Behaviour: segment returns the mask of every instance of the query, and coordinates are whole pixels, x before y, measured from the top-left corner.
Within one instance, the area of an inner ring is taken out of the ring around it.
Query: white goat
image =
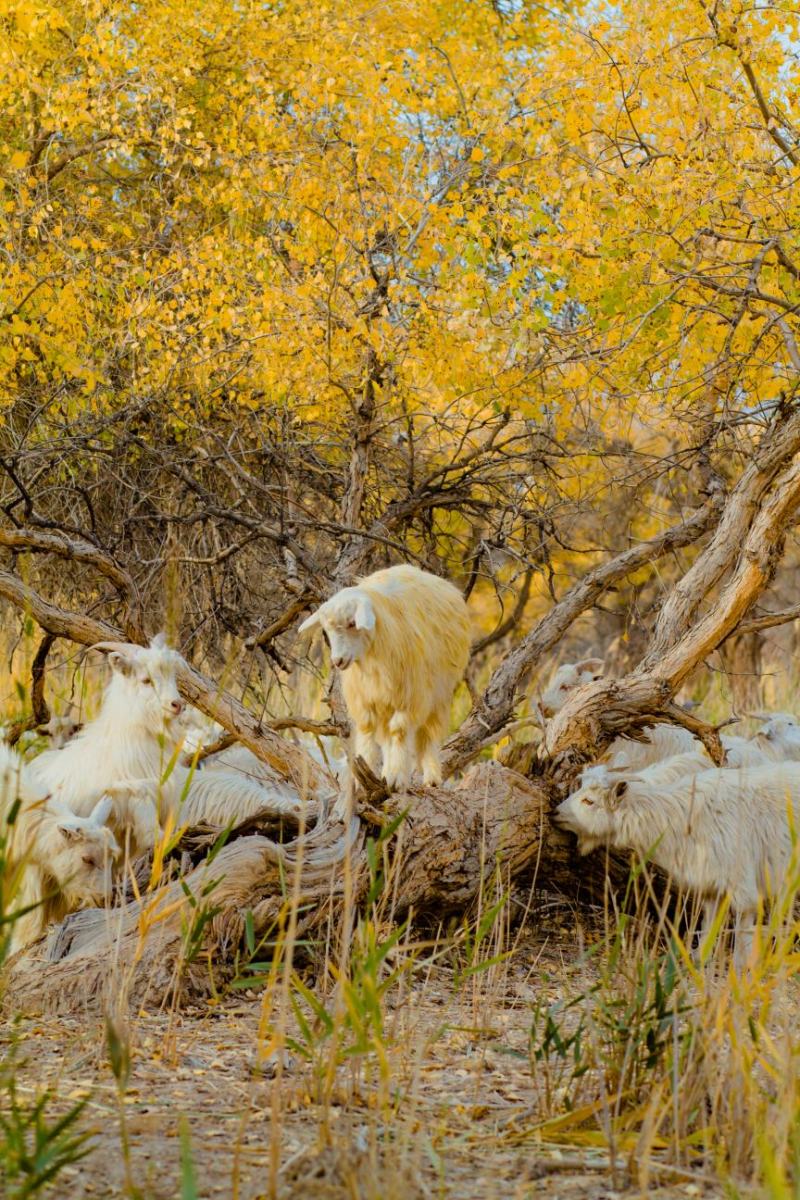
[[[697,748],[656,761],[639,768],[631,768],[626,764],[598,763],[585,767],[581,774],[578,791],[591,790],[594,784],[602,790],[619,781],[632,782],[649,787],[669,786],[687,778],[713,768],[713,761],[699,741]],[[585,855],[605,842],[605,837],[594,838],[579,833],[579,852]]]
[[[631,771],[641,770],[671,757],[686,754],[705,753],[703,745],[691,732],[680,726],[663,723],[659,723],[653,726],[647,726],[642,731],[645,740],[639,741],[621,736],[616,738],[608,747],[606,760],[609,767]],[[712,761],[706,756],[709,763]]]
[[[642,768],[668,757],[695,750],[700,743],[688,730],[676,725],[659,723],[642,729],[642,741],[621,736],[614,739],[607,749],[604,759],[612,766],[634,770]],[[538,701],[539,712],[544,718],[552,717],[562,708],[573,691],[603,677],[606,671],[603,658],[588,658],[578,662],[562,664],[555,673],[549,685]]]
[[[767,716],[762,726],[752,739],[752,743],[769,759],[773,761],[789,760],[794,761],[800,760],[800,726],[795,716],[787,713],[775,713]]]
[[[792,829],[800,812],[800,763],[783,763],[740,769],[712,769],[666,785],[639,778],[621,779],[599,766],[584,784],[556,808],[555,821],[578,834],[581,853],[601,842],[649,856],[672,880],[704,901],[704,930],[708,932],[722,897],[728,896],[736,919],[736,957],[738,966],[747,958],[752,934],[746,927],[755,924],[760,899],[774,894],[785,876],[793,853]]]
[[[679,726],[661,723],[645,728],[646,742],[638,742],[624,738],[615,738],[608,750],[608,766],[638,771],[669,756],[692,752],[703,753],[702,742],[689,731]],[[725,755],[725,767],[735,768],[764,765],[768,763],[800,758],[800,729],[794,726],[797,732],[793,740],[791,728],[776,721],[774,726],[769,722],[763,731],[751,738],[723,733],[720,739]]]
[[[82,727],[82,723],[74,716],[67,714],[59,716],[51,716],[47,723],[37,726],[36,731],[39,735],[47,738],[52,749],[60,749],[69,742]]]
[[[50,921],[58,920],[78,907],[104,903],[112,894],[112,861],[120,852],[114,836],[106,824],[111,808],[111,799],[101,799],[86,818],[78,816],[61,801],[48,795],[44,787],[32,777],[29,766],[8,746],[0,743],[0,829],[5,845],[5,870],[6,884],[16,880],[15,911],[22,913],[11,922],[10,950],[14,951],[36,941]]]
[[[542,717],[547,718],[554,716],[564,705],[571,692],[577,688],[598,680],[604,676],[606,667],[603,658],[591,657],[575,663],[565,663],[558,667],[547,687],[538,699],[537,706]]]
[[[342,671],[342,690],[354,728],[354,751],[377,771],[381,757],[383,777],[389,785],[401,789],[409,783],[412,771],[420,766],[426,785],[441,782],[440,746],[448,728],[453,693],[467,666],[470,648],[470,623],[467,607],[459,591],[450,583],[413,566],[401,565],[378,571],[333,596],[300,625],[301,632],[320,625],[330,648],[332,666]]]
[[[228,785],[238,778],[247,780],[263,789],[268,788],[272,794],[284,798],[288,804],[297,799],[297,793],[279,772],[240,743],[234,744],[197,761],[196,771],[213,773],[215,777],[223,772],[229,776]],[[190,762],[196,753],[217,741],[227,731],[218,723],[208,718],[195,709],[190,709],[184,726],[183,745],[183,762]],[[304,743],[304,748],[322,767],[329,767],[320,753],[315,739],[309,737]],[[204,774],[202,783],[195,772],[192,794],[214,786]],[[331,749],[329,761],[332,770],[341,766],[341,756],[336,756]],[[227,787],[231,797],[236,791]]]
[[[722,734],[720,739],[725,755],[725,766],[729,768],[739,768],[764,765],[770,762],[782,761],[786,757],[777,747],[770,747],[768,742],[763,744],[759,741],[758,737],[750,738],[739,735]]]
[[[163,635],[155,637],[148,648],[121,643],[103,643],[99,648],[108,650],[112,674],[99,715],[60,750],[45,751],[29,764],[34,778],[58,794],[77,814],[86,815],[105,793],[115,797],[113,822],[120,839],[127,834],[133,855],[153,846],[159,831],[157,808],[176,819],[217,821],[220,809],[217,797],[225,794],[226,821],[243,819],[265,808],[298,814],[301,806],[295,792],[289,797],[238,776],[227,781],[216,773],[217,787],[207,781],[204,771],[191,776],[189,769],[176,764],[162,780],[181,739],[184,704],[178,692],[176,676],[182,657],[166,645]]]

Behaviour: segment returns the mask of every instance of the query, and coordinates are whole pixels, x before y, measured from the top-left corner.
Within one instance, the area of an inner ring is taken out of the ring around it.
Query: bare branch
[[[31,672],[32,676],[31,698],[32,710],[31,716],[13,724],[6,733],[4,740],[11,746],[15,746],[23,733],[40,725],[46,725],[50,720],[50,711],[45,698],[44,689],[46,661],[50,650],[56,639],[55,635],[46,632],[40,642],[33,660]]]
[[[643,671],[657,670],[664,654],[685,632],[703,599],[734,562],[760,501],[787,460],[800,450],[800,410],[796,409],[779,414],[771,430],[765,434],[750,464],[731,493],[711,542],[675,586],[661,609],[647,656],[640,666]]]
[[[463,766],[477,751],[488,735],[502,728],[512,716],[519,690],[541,657],[556,645],[577,618],[600,598],[613,583],[672,550],[692,543],[706,532],[719,510],[721,499],[714,498],[681,524],[627,550],[587,573],[533,628],[523,640],[502,662],[494,672],[485,691],[459,730],[447,743],[445,755],[445,770],[448,775]]]
[[[0,528],[0,545],[18,552],[51,553],[60,557],[84,563],[94,568],[113,584],[127,606],[124,618],[125,634],[129,640],[144,641],[144,629],[140,598],[135,584],[130,574],[109,555],[94,545],[81,539],[71,538],[60,532],[54,533],[36,529],[22,528],[8,529]]]
[[[569,750],[580,756],[590,756],[630,724],[632,715],[661,714],[685,679],[724,639],[737,630],[741,620],[771,579],[783,549],[786,527],[800,505],[800,461],[795,460],[775,479],[773,487],[754,514],[750,509],[751,525],[743,543],[736,523],[726,522],[740,550],[736,568],[711,609],[696,621],[671,648],[656,658],[650,651],[636,671],[620,680],[605,680],[577,689],[546,729],[545,747],[552,756]],[[719,546],[716,537],[701,557],[718,555]],[[738,508],[739,497],[728,502]]]
[[[800,604],[777,613],[766,614],[761,617],[757,617],[742,623],[733,631],[737,636],[753,633],[778,626],[800,619]]]

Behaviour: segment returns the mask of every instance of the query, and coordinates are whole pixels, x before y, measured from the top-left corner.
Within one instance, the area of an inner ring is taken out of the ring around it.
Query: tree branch
[[[672,590],[661,609],[646,657],[640,665],[641,671],[656,670],[664,654],[687,630],[702,600],[734,562],[760,503],[779,471],[800,449],[800,408],[780,413],[770,430],[763,436],[753,459],[731,493],[710,543]]]
[[[94,545],[82,539],[69,538],[64,534],[26,528],[5,529],[0,527],[0,545],[18,552],[51,553],[63,558],[84,563],[92,567],[112,583],[126,605],[123,621],[127,639],[138,643],[144,640],[144,630],[141,603],[137,588],[130,574],[109,555]]]
[[[459,730],[445,745],[444,767],[447,775],[463,766],[478,750],[488,735],[496,732],[511,718],[519,691],[540,658],[557,644],[576,619],[597,600],[613,583],[672,550],[691,544],[706,532],[720,509],[721,499],[714,497],[685,522],[627,550],[595,568],[569,590],[563,598],[539,621],[522,641],[496,668],[486,689]]]
[[[621,680],[603,680],[577,689],[546,728],[545,749],[553,756],[569,750],[580,756],[590,757],[630,724],[632,715],[662,715],[675,693],[692,671],[729,635],[738,630],[739,622],[771,579],[782,553],[786,528],[800,504],[800,461],[795,460],[775,479],[773,487],[756,512],[743,544],[737,532],[740,551],[736,569],[714,603],[667,652],[655,657],[651,651],[636,670]],[[718,549],[716,538],[700,558],[716,556]]]
[[[511,613],[493,631],[476,641],[472,646],[471,653],[473,657],[503,638],[517,626],[527,604],[530,594],[534,572],[534,568],[528,567],[525,572],[522,586],[517,596]]]
[[[331,781],[317,764],[301,749],[264,727],[261,721],[232,696],[191,666],[185,663],[178,673],[178,686],[183,697],[236,736],[239,741],[292,782],[302,796],[314,796],[332,785]],[[31,616],[45,630],[52,635],[66,638],[80,645],[91,646],[101,641],[125,641],[123,633],[108,622],[80,613],[73,613],[48,602],[12,572],[0,569],[0,595]]]
[[[15,746],[23,733],[40,725],[48,724],[51,716],[44,692],[46,661],[50,650],[56,639],[55,634],[45,633],[38,647],[32,663],[31,673],[32,677],[31,696],[32,713],[30,717],[14,723],[7,732],[4,740],[11,746]]]
[[[740,624],[734,632],[737,636],[752,633],[771,628],[800,619],[800,604],[789,609],[755,618]]]

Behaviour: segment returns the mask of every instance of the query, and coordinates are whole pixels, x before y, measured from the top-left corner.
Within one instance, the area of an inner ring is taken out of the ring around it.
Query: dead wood
[[[646,656],[641,665],[643,670],[656,670],[662,656],[686,634],[699,607],[708,594],[737,560],[744,540],[767,492],[774,487],[779,474],[800,450],[800,408],[778,414],[773,426],[762,439],[752,460],[728,498],[718,524],[706,549],[672,589],[663,606]]]
[[[603,593],[620,579],[674,549],[691,544],[708,530],[719,510],[722,499],[715,497],[683,523],[627,550],[593,569],[566,593],[503,660],[493,673],[485,690],[458,731],[447,743],[444,756],[445,773],[449,775],[459,769],[475,755],[488,738],[502,730],[511,718],[522,688],[539,661],[556,645],[579,616],[599,600]]]
[[[166,997],[188,1000],[207,995],[231,977],[249,911],[256,937],[263,937],[286,921],[290,895],[296,894],[299,914],[298,935],[307,941],[325,937],[331,906],[340,907],[348,878],[355,904],[363,897],[369,881],[364,834],[357,818],[346,827],[323,823],[304,836],[283,845],[259,835],[243,836],[179,880],[120,908],[82,911],[69,916],[45,947],[40,943],[14,960],[6,995],[11,1007],[28,1011],[117,1005],[121,999],[138,1007],[163,1004]],[[392,794],[385,810],[390,814],[406,813],[391,846],[398,881],[394,909],[397,917],[412,911],[439,917],[468,908],[497,871],[506,883],[541,858],[548,829],[549,795],[543,787],[491,762],[476,765],[453,789],[431,788],[415,793]]]
[[[347,730],[340,725],[329,722],[323,722],[297,716],[261,721],[262,728],[276,732],[292,729],[296,729],[320,736],[347,736]],[[225,733],[212,742],[203,746],[197,752],[184,754],[184,763],[188,766],[195,762],[201,763],[206,759],[236,745],[241,740],[235,733]]]
[[[795,605],[789,609],[752,618],[741,623],[735,632],[736,637],[755,633],[800,619],[800,605]]]
[[[105,552],[86,540],[68,535],[64,532],[25,528],[0,528],[0,545],[21,553],[48,553],[63,558],[87,564],[110,581],[124,602],[123,625],[125,632],[125,640],[137,642],[144,640],[144,629],[141,600],[135,583],[130,573]]]
[[[49,723],[51,716],[44,692],[46,663],[48,655],[56,639],[52,633],[45,633],[39,644],[32,663],[31,704],[32,711],[30,717],[13,723],[6,733],[4,740],[11,746],[16,745],[23,733]]]
[[[369,879],[365,826],[382,827],[403,816],[385,849],[392,859],[392,913],[440,918],[469,908],[498,871],[504,884],[526,871],[574,896],[578,884],[596,879],[601,890],[609,872],[624,878],[624,865],[597,853],[577,871],[574,839],[555,830],[548,819],[553,804],[572,784],[579,763],[598,756],[613,737],[668,718],[694,731],[718,762],[722,757],[718,731],[674,705],[674,694],[699,664],[738,628],[770,580],[781,555],[785,534],[800,505],[800,412],[781,410],[723,509],[720,491],[682,524],[595,567],[559,601],[495,670],[485,691],[446,749],[446,770],[452,775],[509,724],[521,689],[542,655],[554,647],[574,621],[624,576],[675,548],[692,544],[718,523],[690,569],[691,587],[680,584],[661,610],[649,649],[637,669],[619,680],[602,679],[576,691],[547,727],[536,778],[527,778],[496,763],[479,763],[452,786],[391,794],[358,762],[355,814],[344,829],[323,819],[309,833],[283,844],[261,833],[244,836],[156,892],[110,911],[73,914],[50,944],[54,960],[42,969],[41,951],[26,953],[15,965],[7,994],[12,1005],[27,1008],[116,1003],[162,1003],[166,995],[196,998],[223,984],[234,970],[246,920],[260,938],[282,927],[291,895],[297,900],[298,933],[309,945],[326,934],[347,890],[354,905],[364,897]],[[300,749],[283,740],[191,667],[180,676],[181,693],[306,793],[321,796],[332,782]],[[29,611],[46,632],[84,644],[120,638],[120,632],[107,623],[52,606],[10,571],[0,571],[0,594]],[[216,832],[208,829],[188,853],[199,853]],[[353,458],[359,479],[364,465],[356,447]]]
[[[713,603],[658,657],[651,650],[636,671],[619,680],[602,680],[577,689],[546,729],[545,747],[550,756],[569,751],[577,757],[590,757],[631,724],[631,718],[660,719],[678,689],[696,667],[733,632],[770,581],[782,553],[786,531],[800,505],[800,461],[795,459],[797,446],[792,442],[791,463],[773,478],[773,484],[758,508],[749,507],[750,523],[742,543],[741,529],[737,524],[729,536],[736,539],[737,556],[734,569]],[[717,537],[697,560],[701,563],[707,553],[716,562],[720,551]]]

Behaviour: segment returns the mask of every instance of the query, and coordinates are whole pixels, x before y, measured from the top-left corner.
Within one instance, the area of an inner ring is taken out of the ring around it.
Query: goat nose
[[[183,703],[179,700],[173,700],[171,703],[171,707],[174,712],[178,715],[182,712],[184,707]]]

